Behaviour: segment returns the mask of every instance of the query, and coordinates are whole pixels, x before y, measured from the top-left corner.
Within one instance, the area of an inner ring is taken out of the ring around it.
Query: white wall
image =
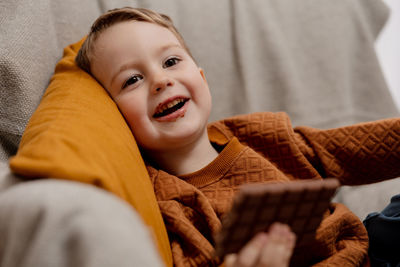
[[[384,0],[391,10],[390,17],[380,35],[376,43],[376,50],[381,63],[384,74],[390,90],[398,108],[400,111],[400,0]]]

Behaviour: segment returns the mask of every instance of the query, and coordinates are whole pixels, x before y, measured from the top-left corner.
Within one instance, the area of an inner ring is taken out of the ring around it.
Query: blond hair
[[[87,37],[79,51],[75,59],[75,61],[79,67],[89,73],[91,73],[91,65],[90,63],[93,56],[94,48],[94,43],[103,31],[113,25],[121,22],[130,21],[139,21],[153,23],[166,28],[172,32],[187,52],[193,58],[182,37],[175,27],[170,17],[166,15],[147,9],[141,8],[124,7],[110,10],[96,19],[91,28]]]

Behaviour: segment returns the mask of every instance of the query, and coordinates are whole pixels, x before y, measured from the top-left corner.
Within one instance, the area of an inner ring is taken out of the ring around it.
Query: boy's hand
[[[295,245],[295,234],[290,230],[289,226],[279,223],[273,223],[267,233],[259,233],[252,239],[236,254],[230,254],[225,257],[225,267],[274,267],[289,266],[290,259]]]

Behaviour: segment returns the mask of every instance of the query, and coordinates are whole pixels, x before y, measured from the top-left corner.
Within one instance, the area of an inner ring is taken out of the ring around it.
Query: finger
[[[259,264],[261,266],[288,266],[292,255],[295,242],[295,236],[287,225],[279,224],[274,224],[270,229],[268,233],[268,241],[263,248],[260,255]]]
[[[230,254],[226,255],[224,259],[225,267],[234,267],[237,259],[237,255],[235,254]]]
[[[296,241],[296,235],[293,233],[288,225],[279,223],[276,223],[271,226],[276,229],[277,238],[281,239],[282,242],[285,242],[288,247],[288,248],[293,249],[295,245]]]
[[[267,234],[265,233],[259,233],[248,242],[239,252],[237,255],[235,266],[239,266],[246,267],[255,265],[255,264],[258,260],[260,256],[261,251],[267,239]]]

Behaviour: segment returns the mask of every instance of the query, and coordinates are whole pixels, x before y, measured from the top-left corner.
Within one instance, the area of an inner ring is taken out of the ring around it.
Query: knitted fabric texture
[[[219,265],[220,260],[214,258],[214,237],[221,227],[221,218],[229,211],[234,194],[242,184],[316,178],[335,177],[343,184],[350,185],[371,183],[400,176],[400,119],[390,119],[327,130],[321,130],[305,127],[292,128],[290,121],[285,113],[256,113],[235,117],[210,124],[208,129],[210,140],[216,148],[221,147],[220,155],[207,166],[197,172],[177,177],[149,166],[148,169],[162,214],[168,230],[175,266],[188,266]],[[346,266],[359,266],[367,262],[368,236],[363,224],[351,211],[341,204],[332,204],[326,214],[316,234],[316,242],[302,251],[296,251],[291,262],[296,266],[325,266],[331,264]]]

